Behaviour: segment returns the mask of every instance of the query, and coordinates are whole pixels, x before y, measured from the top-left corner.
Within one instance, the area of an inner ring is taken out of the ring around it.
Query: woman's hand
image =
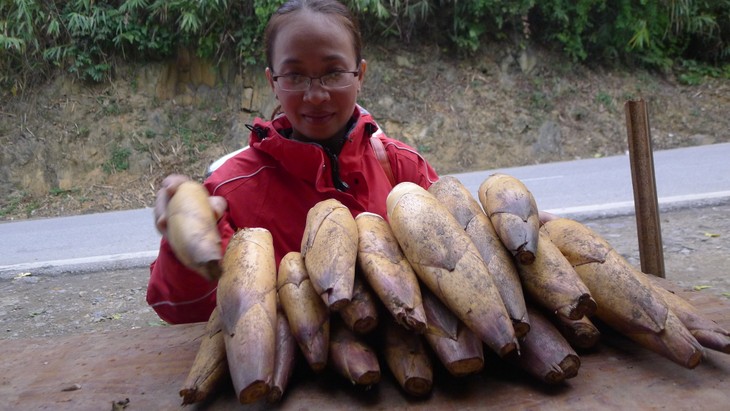
[[[541,226],[548,222],[548,221],[556,219],[561,217],[554,214],[544,211],[539,211],[538,214],[539,214],[539,218],[540,224]]]
[[[154,207],[154,219],[157,230],[164,236],[166,236],[167,228],[167,210],[170,200],[177,190],[178,187],[184,182],[190,180],[187,176],[176,174],[171,174],[163,180],[157,194]],[[217,220],[221,217],[227,208],[227,201],[222,196],[211,196],[208,198]]]

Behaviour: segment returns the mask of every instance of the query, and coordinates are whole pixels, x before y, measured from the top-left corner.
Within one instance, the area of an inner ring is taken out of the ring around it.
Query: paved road
[[[533,194],[540,209],[571,217],[596,217],[634,212],[633,189],[629,155],[571,161],[459,174],[459,179],[476,195],[479,186],[486,176],[494,172],[503,172],[515,176],[525,183]],[[661,208],[692,205],[698,202],[730,198],[730,143],[718,144],[670,150],[656,151],[653,157],[657,192]]]
[[[0,278],[10,278],[24,272],[49,275],[78,272],[146,266],[155,258],[160,237],[153,227],[151,208],[135,210],[57,218],[32,220],[0,224]],[[619,156],[465,173],[456,175],[475,195],[480,184],[490,173],[501,172],[511,174],[525,183],[534,195],[540,209],[573,218],[586,218],[633,213],[633,194],[629,156]],[[730,199],[730,143],[654,152],[654,160],[657,191],[661,208],[691,206],[702,202],[723,201]]]

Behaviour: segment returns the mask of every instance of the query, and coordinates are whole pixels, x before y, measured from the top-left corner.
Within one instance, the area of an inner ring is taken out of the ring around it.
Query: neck
[[[294,129],[291,135],[291,138],[298,141],[316,143],[329,150],[331,153],[339,155],[345,142],[345,136],[350,126],[349,122],[341,131],[337,133],[333,136],[327,139],[323,140],[314,140],[307,137],[299,133]]]

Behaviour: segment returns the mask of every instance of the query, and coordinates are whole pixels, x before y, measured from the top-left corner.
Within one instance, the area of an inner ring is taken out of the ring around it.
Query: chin
[[[327,140],[334,136],[338,132],[328,129],[323,129],[301,128],[300,133],[310,140],[315,141],[322,141]]]

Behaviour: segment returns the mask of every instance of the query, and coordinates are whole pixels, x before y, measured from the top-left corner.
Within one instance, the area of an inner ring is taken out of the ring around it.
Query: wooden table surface
[[[282,410],[375,409],[428,409],[451,410],[476,409],[580,409],[592,410],[681,409],[730,410],[730,355],[707,350],[705,361],[693,370],[686,369],[641,347],[619,335],[607,333],[596,350],[581,354],[581,365],[578,376],[559,386],[546,386],[493,357],[488,361],[483,372],[474,376],[458,379],[438,371],[434,377],[434,391],[427,399],[414,400],[403,393],[385,371],[381,383],[367,390],[353,386],[332,374],[313,375],[300,363],[282,402],[275,407]],[[144,328],[130,331],[34,339],[0,340],[0,410],[110,410],[115,401],[127,402],[126,410],[156,410],[181,409],[178,392],[188,372],[198,348],[204,325],[200,324]],[[725,329],[730,329],[730,302],[703,292],[679,292]],[[188,410],[205,409],[223,410],[272,409],[264,402],[246,406],[238,403],[232,387],[228,385],[208,405],[183,407]]]

